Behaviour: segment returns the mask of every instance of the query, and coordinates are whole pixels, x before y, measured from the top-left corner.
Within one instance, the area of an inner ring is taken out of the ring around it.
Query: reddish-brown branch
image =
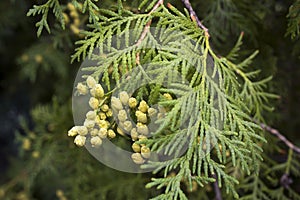
[[[149,15],[156,10],[159,6],[163,4],[163,0],[159,0],[154,6],[150,12],[148,13]]]
[[[136,44],[136,46],[139,46],[145,37],[148,32],[150,28],[151,23],[152,21],[151,20],[147,22],[146,26],[145,26],[143,31],[139,39]]]
[[[194,21],[196,21],[197,25],[202,29],[203,29],[205,33],[209,38],[208,28],[205,27],[199,19],[191,5],[190,1],[188,0],[182,0],[183,3],[188,10],[190,14],[191,19]]]
[[[212,176],[214,178],[215,178],[216,181],[213,183],[215,194],[215,199],[218,200],[222,200],[222,196],[221,191],[218,185],[218,182],[217,177],[214,173]]]
[[[153,21],[149,20],[144,28],[144,29],[139,39],[135,45],[138,46],[139,46],[146,36],[146,35],[148,32],[150,28],[151,22]],[[148,14],[149,15],[155,11],[159,6],[163,4],[163,0],[158,0],[158,1],[151,10]],[[136,62],[139,66],[140,62],[140,58],[139,51],[136,56]]]
[[[284,143],[291,149],[297,153],[300,154],[300,148],[295,145],[291,142],[277,130],[265,124],[261,123],[260,124],[260,125],[263,129],[276,136],[280,140]]]

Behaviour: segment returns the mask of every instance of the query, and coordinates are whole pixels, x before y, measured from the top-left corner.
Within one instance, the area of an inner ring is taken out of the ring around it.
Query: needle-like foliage
[[[171,82],[167,88],[153,87],[159,91],[175,94],[177,98],[169,101],[159,102],[162,106],[171,107],[166,117],[158,121],[160,127],[153,132],[155,136],[147,141],[147,145],[152,147],[151,151],[159,151],[164,150],[164,154],[170,155],[174,154],[175,158],[165,161],[150,162],[141,167],[146,168],[154,168],[156,172],[164,169],[164,177],[152,180],[147,186],[160,188],[166,186],[165,193],[155,198],[186,199],[180,183],[184,178],[190,183],[195,180],[199,185],[214,181],[213,174],[218,178],[220,188],[223,184],[227,192],[239,197],[234,186],[239,181],[225,172],[226,163],[231,161],[234,167],[239,166],[248,175],[254,172],[258,172],[262,149],[258,144],[265,141],[258,126],[252,120],[252,115],[257,119],[261,119],[261,113],[263,109],[267,108],[266,104],[269,98],[274,96],[264,92],[264,85],[269,79],[253,82],[258,72],[249,72],[248,68],[256,52],[242,62],[237,64],[230,61],[235,55],[239,46],[240,40],[234,50],[229,54],[227,58],[216,55],[210,46],[209,37],[186,15],[171,6],[167,8],[163,6],[150,14],[134,14],[129,11],[124,10],[121,16],[118,12],[104,11],[103,20],[91,26],[93,30],[84,32],[86,38],[78,42],[76,52],[73,56],[73,60],[89,57],[97,61],[97,66],[83,68],[95,77],[102,76],[102,80],[110,92],[112,80],[123,87],[129,90],[149,77],[149,83],[160,84]],[[147,31],[141,42],[139,39],[145,31],[145,27],[151,19],[156,31]],[[176,177],[165,177],[173,170],[178,170]],[[174,71],[179,74],[181,81],[172,83],[176,78]],[[100,56],[92,55],[95,48],[99,49]],[[231,160],[227,160],[226,151],[230,152]],[[126,74],[131,75],[134,79],[127,78]],[[136,68],[139,72],[130,72]],[[171,130],[169,134],[165,134],[166,130]],[[187,146],[186,152],[182,152],[185,146]],[[110,76],[108,72],[110,68],[112,71]],[[140,58],[137,63],[137,54]],[[123,77],[127,82],[122,81]],[[143,68],[143,64],[148,66]],[[177,157],[181,151],[181,156]]]
[[[102,8],[97,0],[73,0],[63,7],[59,0],[49,0],[44,3],[29,10],[28,16],[42,15],[42,19],[36,24],[38,37],[44,28],[50,33],[50,27],[48,23],[48,13],[52,10],[62,28],[68,27],[67,11],[72,18],[70,28],[78,38],[74,54],[71,57],[71,62],[91,61],[92,65],[84,66],[81,73],[85,83],[89,84],[86,79],[90,78],[101,85],[101,106],[105,102],[112,107],[112,100],[116,91],[124,91],[135,97],[137,101],[146,101],[151,108],[155,107],[163,117],[147,118],[144,123],[149,126],[150,137],[142,141],[135,141],[136,146],[149,148],[150,152],[158,157],[140,163],[140,169],[153,170],[152,179],[145,185],[145,176],[138,176],[129,181],[125,180],[128,176],[124,174],[114,178],[128,186],[125,190],[122,186],[116,189],[110,181],[104,186],[99,183],[93,192],[87,192],[87,188],[83,188],[85,196],[81,198],[100,198],[131,199],[141,197],[132,193],[121,196],[127,190],[134,191],[137,184],[145,186],[153,193],[146,198],[159,199],[187,199],[193,197],[207,199],[211,197],[209,186],[214,185],[214,191],[221,190],[222,194],[230,199],[300,199],[298,193],[290,186],[292,178],[299,176],[297,158],[290,149],[286,162],[277,162],[270,158],[265,135],[258,122],[263,122],[265,111],[270,111],[269,100],[278,97],[266,91],[272,76],[263,79],[258,66],[253,67],[253,61],[260,51],[252,52],[243,60],[240,55],[244,32],[238,37],[236,44],[226,56],[219,55],[213,47],[220,47],[222,43],[239,32],[244,31],[256,38],[258,31],[255,27],[265,15],[263,5],[267,2],[255,3],[244,0],[226,0],[208,1],[204,14],[204,21],[209,27],[209,32],[201,27],[187,9],[178,10],[175,6],[158,1],[140,0],[131,2],[138,8],[136,10],[119,0],[110,9]],[[92,176],[109,180],[113,179],[104,170],[94,169],[95,165],[90,163],[81,156],[78,161],[85,161],[89,163],[82,169],[79,162],[66,171],[70,173],[74,171],[84,174],[77,179],[68,197],[78,198],[80,186],[88,183]],[[29,63],[23,73],[34,81],[40,64],[40,57],[34,57],[42,47],[35,46],[29,49],[31,53],[19,60],[19,64]],[[42,125],[59,117],[58,113],[52,113],[42,107],[33,112],[34,120],[41,125],[36,127],[36,132],[44,132]],[[288,14],[289,22],[287,33],[295,39],[298,34],[298,12],[299,2],[295,1]],[[113,141],[127,149],[131,140],[121,132]],[[61,65],[54,60],[61,55],[54,52],[56,47],[51,46],[52,58],[43,63],[42,69],[47,70],[48,64]],[[51,158],[45,158],[38,172],[45,169]],[[108,121],[117,133],[119,120]],[[198,187],[197,195],[188,193]],[[36,151],[40,151],[42,145],[37,143]],[[44,121],[39,121],[40,115],[44,115]],[[214,27],[217,21],[222,27]],[[35,65],[28,61],[36,60]],[[55,37],[59,42],[64,39]],[[49,55],[43,55],[44,60]],[[58,70],[62,75],[67,74]],[[54,152],[62,151],[57,148]],[[21,137],[21,141],[27,140]]]

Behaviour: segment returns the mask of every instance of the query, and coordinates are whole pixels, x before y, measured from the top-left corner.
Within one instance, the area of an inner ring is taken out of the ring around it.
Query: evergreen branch
[[[139,39],[136,44],[136,46],[138,46],[142,43],[143,39],[147,36],[146,35],[148,32],[152,21],[150,20],[149,20],[144,28],[144,29]],[[139,57],[137,54],[137,63],[139,63]]]
[[[241,32],[239,37],[235,45],[232,49],[228,54],[226,57],[228,60],[232,60],[231,61],[236,59],[238,55],[238,53],[240,50],[241,45],[243,44],[242,40],[244,35],[244,32]]]
[[[259,3],[250,2],[246,0],[233,1],[231,0],[227,1],[222,0],[218,1],[213,1],[202,3],[203,6],[205,4],[203,11],[202,9],[205,23],[210,29],[210,33],[216,42],[215,44],[220,48],[224,47],[223,42],[229,40],[227,39],[233,36],[228,33],[232,33],[236,37],[239,33],[243,31],[247,35],[251,37],[251,40],[256,41],[258,29],[258,25],[262,23],[256,11],[262,12],[266,12],[266,7],[262,7]],[[210,9],[205,9],[206,6]]]
[[[286,199],[284,200],[293,199],[300,199],[300,195],[298,195],[296,191],[291,186],[294,177],[299,177],[299,163],[295,157],[293,157],[293,151],[290,147],[287,158],[285,162],[278,162],[269,157],[265,154],[263,155],[264,161],[259,164],[259,174],[252,174],[244,179],[238,187],[243,194],[241,199],[245,200],[247,199],[251,200],[253,199],[257,200]]]
[[[157,2],[149,13],[149,15],[155,11],[155,9],[156,11],[158,7],[163,4],[163,0],[158,0],[158,2]]]
[[[147,23],[146,26],[145,26],[143,31],[139,39],[135,45],[137,47],[141,44],[144,39],[149,31],[150,26],[152,22],[151,18]],[[137,52],[136,55],[136,64],[139,65],[140,65],[140,52]]]
[[[290,6],[288,15],[286,16],[288,19],[288,25],[287,30],[285,36],[286,36],[290,35],[292,39],[296,39],[299,36],[300,30],[299,22],[300,18],[300,11],[299,7],[300,5],[300,1],[298,0],[297,0]]]
[[[205,27],[201,22],[195,12],[191,5],[189,0],[182,0],[182,1],[187,9],[188,9],[189,12],[192,20],[197,22],[197,24],[200,28],[204,30],[206,35],[209,37],[208,28]]]
[[[136,46],[139,46],[142,42],[146,36],[146,35],[149,31],[150,26],[152,22],[151,19],[147,22],[147,23],[139,39],[136,44]],[[150,15],[161,5],[163,5],[163,0],[158,0],[158,1],[154,6],[150,12],[147,14]],[[136,64],[140,65],[140,56],[139,52],[137,52],[136,57]]]
[[[185,198],[180,188],[182,179],[191,182],[191,176],[197,176],[201,183],[215,182],[220,189],[224,185],[226,189],[226,193],[238,198],[238,194],[235,185],[239,183],[236,177],[227,174],[224,169],[228,158],[234,167],[241,166],[241,170],[249,175],[253,171],[257,172],[262,150],[258,144],[266,140],[255,131],[261,128],[251,120],[250,113],[240,96],[241,86],[237,80],[237,75],[241,77],[246,85],[244,96],[255,95],[253,109],[259,107],[259,103],[265,103],[260,99],[268,99],[267,95],[263,92],[265,81],[253,82],[247,74],[245,70],[249,64],[252,56],[239,66],[223,58],[218,57],[210,47],[208,34],[202,29],[195,26],[195,22],[168,3],[171,12],[162,5],[163,0],[158,0],[151,11],[145,14],[127,15],[114,17],[118,13],[107,14],[114,18],[109,21],[98,22],[102,29],[95,27],[93,32],[86,32],[87,38],[78,44],[82,45],[77,51],[78,55],[86,56],[86,51],[98,46],[101,52],[107,52],[104,57],[95,55],[98,67],[85,68],[84,71],[93,71],[92,75],[96,77],[104,72],[105,83],[109,89],[111,81],[108,69],[112,67],[111,77],[116,81],[116,85],[120,85],[120,78],[126,71],[135,68],[136,64],[150,63],[148,67],[143,69],[140,65],[137,74],[132,71],[130,81],[125,77],[122,87],[125,91],[134,91],[137,83],[141,85],[148,76],[152,78],[151,82],[160,85],[165,81],[169,83],[176,81],[175,85],[170,84],[164,88],[150,88],[151,92],[165,92],[177,95],[175,99],[168,101],[158,101],[161,105],[170,108],[163,118],[156,120],[158,126],[152,139],[147,139],[146,144],[152,151],[156,151],[164,155],[176,157],[168,162],[162,161],[149,162],[140,167],[153,169],[157,172],[164,169],[165,178],[153,179],[147,187],[166,187],[164,194],[155,199],[165,198],[172,199]],[[111,42],[115,33],[121,36],[116,38],[117,42],[125,37],[126,48],[121,48]],[[157,28],[169,29],[167,31],[151,33],[150,29],[151,21],[157,23]],[[129,37],[128,33],[131,23],[139,33]],[[179,170],[177,177],[166,178],[166,174],[174,170]],[[153,44],[157,51],[146,49],[142,43]],[[188,144],[188,148],[183,156],[179,159],[175,159],[184,149]],[[181,81],[177,81],[177,76],[174,69],[182,80],[189,80],[188,86]],[[208,174],[215,174],[217,178],[213,179]],[[221,199],[221,195],[217,195],[217,199]],[[193,41],[197,41],[196,46]]]
[[[277,130],[263,123],[260,123],[260,126],[265,130],[279,138],[279,140],[280,140],[286,144],[289,148],[293,150],[297,153],[300,154],[300,148],[295,145],[290,141],[283,135]]]
[[[46,28],[46,31],[47,29],[48,33],[51,33],[50,28],[47,21],[49,10],[50,9],[52,9],[56,19],[60,22],[62,28],[65,29],[65,22],[63,17],[62,10],[61,6],[58,0],[48,0],[45,4],[39,5],[35,5],[28,11],[27,16],[33,16],[41,14],[42,16],[41,20],[40,21],[36,23],[36,27],[38,27],[37,36],[39,37],[41,34],[43,29]]]
[[[99,0],[85,0],[81,6],[77,0],[73,0],[72,2],[75,7],[78,8],[84,13],[88,12],[89,17],[89,21],[90,23],[94,23],[98,22],[100,18],[99,19],[99,14],[98,12],[100,9],[96,3]]]

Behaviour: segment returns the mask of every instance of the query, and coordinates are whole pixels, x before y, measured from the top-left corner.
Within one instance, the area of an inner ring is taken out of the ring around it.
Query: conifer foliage
[[[26,166],[26,170],[35,172],[35,176],[14,179],[6,186],[1,187],[1,192],[6,193],[17,190],[17,186],[25,187],[18,195],[35,196],[31,192],[46,170],[59,176],[61,166],[66,166],[66,176],[76,173],[81,176],[66,179],[60,183],[62,187],[56,189],[56,197],[62,199],[121,199],[218,199],[300,199],[299,191],[294,185],[296,177],[299,177],[299,148],[276,130],[266,125],[269,115],[273,110],[272,103],[278,100],[278,96],[269,91],[273,76],[261,72],[260,66],[255,66],[259,52],[242,44],[245,34],[255,43],[259,41],[255,32],[255,27],[267,12],[263,7],[253,7],[247,0],[211,1],[206,4],[200,2],[203,12],[203,24],[193,7],[198,2],[191,2],[187,0],[167,2],[160,0],[138,0],[130,2],[119,0],[108,6],[105,1],[87,0],[66,2],[57,0],[49,0],[44,3],[32,6],[26,15],[41,17],[36,24],[38,37],[46,29],[55,45],[47,49],[53,55],[44,61],[35,55],[45,42],[27,49],[31,54],[18,58],[19,64],[25,66],[24,75],[34,82],[38,74],[38,67],[48,70],[50,65],[62,79],[66,79],[67,72],[53,65],[65,65],[64,61],[59,62],[52,58],[65,56],[61,49],[73,47],[70,42],[76,39],[74,51],[70,59],[73,64],[91,61],[93,66],[81,66],[80,81],[75,84],[73,98],[82,97],[89,108],[83,115],[84,120],[72,127],[70,103],[61,105],[56,97],[51,106],[39,106],[31,112],[36,125],[32,132],[24,120],[21,124],[27,135],[18,134],[18,140],[22,142],[22,153],[25,159],[29,151],[34,161]],[[132,153],[127,159],[142,171],[153,173],[129,174],[113,171],[107,167],[98,164],[94,158],[88,158],[88,152],[73,147],[85,145],[95,151],[100,150],[108,141]],[[289,9],[286,35],[290,35],[292,39],[297,39],[299,34],[299,1],[295,2]],[[71,165],[62,161],[50,165],[55,160],[54,153],[62,157],[69,156],[76,158]],[[227,37],[236,37],[236,42],[220,49]],[[41,155],[43,145],[50,145],[45,155]],[[222,23],[224,34],[213,24]],[[49,21],[50,12],[54,15],[53,25]],[[30,63],[31,56],[35,60],[35,64]],[[109,181],[103,185],[100,179]],[[72,142],[66,135],[74,137]],[[285,146],[277,145],[280,140]],[[47,52],[42,58],[48,58]],[[81,109],[74,105],[74,109]]]

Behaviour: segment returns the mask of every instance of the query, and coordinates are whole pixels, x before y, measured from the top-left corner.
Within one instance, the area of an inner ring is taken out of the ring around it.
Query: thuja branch
[[[198,26],[205,31],[205,33],[209,38],[208,28],[205,27],[201,22],[195,12],[191,5],[190,1],[188,0],[182,0],[183,3],[188,10],[193,21],[194,20],[196,21]]]
[[[163,4],[163,0],[158,0],[158,2],[157,2],[149,13],[149,15],[156,10],[159,6]]]
[[[139,46],[146,36],[147,32],[148,33],[150,26],[152,22],[153,21],[149,20],[144,28],[144,29],[139,39],[136,44],[136,46]],[[158,7],[163,4],[163,0],[158,0],[158,1],[154,6],[150,12],[147,14],[149,15],[155,11],[155,9],[156,11]],[[136,62],[139,66],[140,62],[140,57],[139,53],[137,53],[136,58]]]
[[[148,32],[152,21],[150,20],[149,20],[146,25],[141,35],[141,36],[138,41],[137,40],[136,46],[139,46],[142,41],[145,37],[147,33]],[[158,0],[158,1],[154,6],[150,12],[147,14],[149,15],[155,11],[155,9],[156,11],[158,7],[163,4],[163,0]]]
[[[151,20],[147,22],[146,26],[145,26],[143,31],[139,39],[135,45],[138,46],[139,46],[145,37],[147,33],[148,32],[152,21]]]
[[[263,123],[260,123],[260,126],[265,130],[276,136],[280,140],[285,143],[288,147],[297,153],[300,154],[300,148],[295,145],[291,142],[283,135],[277,130]]]

